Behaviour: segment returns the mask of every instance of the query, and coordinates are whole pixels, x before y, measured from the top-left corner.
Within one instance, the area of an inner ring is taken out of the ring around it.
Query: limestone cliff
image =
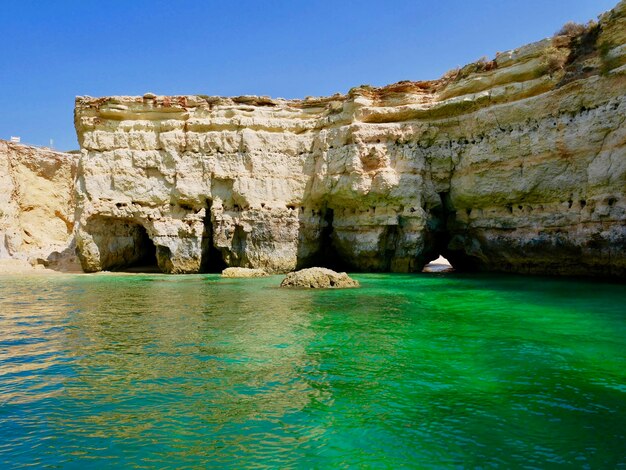
[[[58,269],[71,269],[76,262],[73,234],[75,215],[75,193],[74,184],[77,168],[77,156],[45,149],[16,144],[0,140],[0,259],[17,259]]]
[[[626,276],[626,4],[624,0],[594,24],[469,65],[433,82],[402,82],[382,88],[363,86],[333,97],[287,100],[248,96],[228,98],[206,96],[80,97],[76,99],[75,122],[81,149],[77,188],[79,212],[77,242],[84,270],[92,271],[117,267],[156,257],[161,271],[179,273],[218,269],[222,265],[261,268],[276,272],[314,265],[373,271],[420,271],[425,262],[442,254],[457,268],[517,272]]]

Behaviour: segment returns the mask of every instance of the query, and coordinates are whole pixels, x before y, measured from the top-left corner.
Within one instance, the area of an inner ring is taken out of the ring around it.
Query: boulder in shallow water
[[[326,268],[315,267],[289,273],[285,279],[281,283],[281,287],[312,288],[351,288],[360,287],[359,283],[348,276],[345,272],[339,273]]]
[[[222,270],[221,276],[227,278],[249,278],[264,277],[269,275],[265,270],[261,269],[257,269],[237,267],[230,267]]]

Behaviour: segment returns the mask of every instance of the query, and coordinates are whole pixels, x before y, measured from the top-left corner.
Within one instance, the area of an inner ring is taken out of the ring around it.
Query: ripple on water
[[[554,466],[625,467],[626,320],[623,308],[626,296],[621,285],[509,276],[355,275],[363,287],[357,290],[316,291],[276,289],[280,277],[225,281],[216,276],[70,276],[4,279],[0,286],[0,461],[6,467],[79,466],[264,468],[373,466],[434,468],[463,466],[544,467]]]

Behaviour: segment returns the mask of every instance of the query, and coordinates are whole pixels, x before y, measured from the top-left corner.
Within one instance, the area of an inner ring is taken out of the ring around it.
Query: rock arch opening
[[[448,264],[453,271],[470,272],[480,271],[484,261],[476,256],[473,249],[476,238],[467,225],[457,218],[458,210],[464,211],[467,215],[472,209],[457,209],[454,205],[449,192],[438,192],[440,203],[430,209],[427,234],[428,248],[424,253],[424,260],[431,260],[423,267],[423,272],[450,272],[445,270]],[[432,267],[428,267],[431,263],[436,266]]]
[[[451,263],[447,259],[440,254],[437,258],[432,260],[426,264],[422,270],[422,272],[427,273],[445,273],[454,272],[455,270]]]

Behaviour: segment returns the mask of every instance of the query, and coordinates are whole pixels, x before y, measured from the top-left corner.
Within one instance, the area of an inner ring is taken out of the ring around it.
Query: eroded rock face
[[[75,254],[73,235],[76,203],[74,184],[77,168],[78,159],[76,155],[52,151],[48,149],[32,147],[0,140],[0,259],[26,261],[32,264],[40,264],[53,268],[63,270],[79,269]]]
[[[493,61],[475,63],[433,82],[401,82],[384,88],[359,87],[345,95],[301,100],[274,100],[263,97],[156,96],[149,93],[143,97],[76,98],[75,120],[82,151],[77,192],[79,196],[78,248],[86,271],[105,269],[134,254],[134,233],[143,229],[154,246],[160,269],[166,272],[194,272],[213,269],[222,264],[281,272],[314,265],[369,271],[419,272],[427,260],[443,254],[456,268],[514,272],[626,276],[626,1],[622,3],[577,37],[558,36],[496,56]]]
[[[360,286],[359,282],[352,279],[344,272],[339,273],[326,268],[313,267],[289,273],[286,278],[282,281],[280,287],[297,288],[355,288]]]

